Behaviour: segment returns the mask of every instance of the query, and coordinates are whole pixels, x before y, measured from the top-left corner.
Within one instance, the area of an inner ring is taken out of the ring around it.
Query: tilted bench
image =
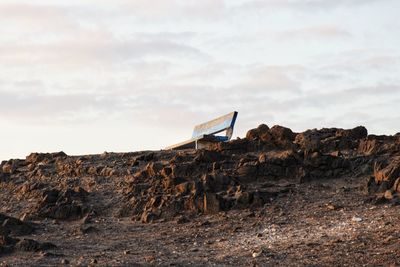
[[[230,140],[232,136],[234,127],[238,112],[235,111],[228,114],[212,120],[208,122],[195,126],[191,139],[165,148],[167,150],[190,149],[197,149],[207,147],[209,144],[217,142],[225,142]],[[214,135],[222,132],[226,130],[226,134],[224,136]]]

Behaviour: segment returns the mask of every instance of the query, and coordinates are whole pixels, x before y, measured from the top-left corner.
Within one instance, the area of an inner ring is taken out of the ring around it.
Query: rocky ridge
[[[376,204],[385,203],[396,205],[400,203],[400,135],[388,136],[369,135],[366,129],[362,126],[347,130],[335,128],[310,130],[300,133],[294,133],[288,128],[277,126],[271,128],[263,124],[249,131],[245,138],[233,140],[226,143],[217,143],[208,150],[150,151],[127,153],[104,153],[100,155],[69,156],[62,152],[56,153],[33,153],[24,160],[18,159],[3,161],[0,165],[0,188],[4,205],[2,210],[21,217],[22,221],[0,213],[0,254],[22,246],[21,242],[34,250],[43,250],[52,246],[46,243],[41,245],[30,239],[16,240],[14,236],[31,234],[35,227],[28,222],[47,219],[67,221],[85,220],[106,214],[119,218],[128,217],[144,223],[174,220],[184,220],[188,217],[244,209],[257,210],[279,198],[296,190],[297,185],[321,179],[335,179],[349,177],[358,177],[364,179],[366,200]],[[9,203],[20,203],[13,206]]]

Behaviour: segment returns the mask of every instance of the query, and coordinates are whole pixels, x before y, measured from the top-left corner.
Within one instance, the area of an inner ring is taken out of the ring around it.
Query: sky
[[[233,137],[243,137],[248,130],[262,123],[272,126],[278,124],[298,132],[311,128],[333,127],[350,128],[364,124],[372,134],[394,134],[400,131],[400,0],[134,0],[67,0],[0,0],[0,159],[23,158],[31,152],[46,152],[63,151],[71,155],[88,154],[116,151],[157,150],[190,138],[195,125],[235,110],[239,112]]]

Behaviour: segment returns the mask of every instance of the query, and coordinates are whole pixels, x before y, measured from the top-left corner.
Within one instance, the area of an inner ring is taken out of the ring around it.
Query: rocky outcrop
[[[368,182],[368,192],[376,195],[377,202],[389,202],[400,203],[400,155],[392,158],[385,158],[375,161],[374,167],[374,171],[373,176],[371,176]]]
[[[384,194],[396,197],[399,187],[399,174],[400,136],[369,136],[367,130],[361,126],[351,129],[328,128],[308,130],[300,133],[294,133],[291,129],[278,125],[271,127],[264,124],[248,131],[245,138],[224,142],[216,143],[207,150],[151,151],[131,153],[104,153],[100,155],[81,156],[71,157],[62,152],[54,153],[33,153],[24,160],[15,160],[3,161],[0,166],[0,186],[6,186],[15,190],[17,198],[34,203],[29,215],[38,218],[50,218],[60,220],[77,220],[88,214],[97,203],[88,204],[92,190],[98,183],[106,183],[111,180],[119,180],[117,189],[121,198],[118,204],[120,208],[119,216],[131,216],[135,219],[147,222],[189,214],[209,214],[232,209],[255,208],[262,206],[292,190],[292,185],[319,179],[332,179],[349,176],[372,176],[367,185],[370,194]]]
[[[88,210],[85,206],[85,199],[88,193],[80,187],[78,187],[73,189],[68,189],[64,191],[56,190],[58,189],[47,190],[43,192],[41,200],[36,208],[35,213],[38,217],[46,218],[50,218],[64,220],[68,220],[82,218]]]
[[[32,239],[25,239],[27,238],[20,239],[14,238],[7,235],[0,234],[0,255],[10,253],[15,251],[28,252],[35,252],[58,248],[55,245],[49,242],[39,242]]]
[[[19,236],[22,235],[28,235],[34,232],[34,228],[33,224],[21,221],[21,220],[0,213],[0,234],[7,235]]]
[[[15,236],[28,235],[33,233],[35,229],[34,224],[22,221],[13,217],[5,215],[0,213],[0,255],[10,253],[16,250],[19,251],[42,251],[57,248],[54,244],[47,242],[42,243],[31,239],[21,238],[23,239],[15,238]]]

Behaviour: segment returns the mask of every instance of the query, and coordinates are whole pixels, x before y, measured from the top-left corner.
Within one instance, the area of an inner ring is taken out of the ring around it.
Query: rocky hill
[[[33,153],[24,159],[13,159],[0,163],[0,265],[51,265],[68,264],[81,266],[186,265],[191,263],[197,265],[353,265],[400,264],[399,228],[400,180],[400,134],[389,136],[368,135],[367,129],[361,126],[348,130],[333,128],[294,133],[286,127],[262,125],[248,132],[245,138],[216,144],[208,150],[151,151],[128,153],[104,153],[100,155],[69,156],[64,153]]]

